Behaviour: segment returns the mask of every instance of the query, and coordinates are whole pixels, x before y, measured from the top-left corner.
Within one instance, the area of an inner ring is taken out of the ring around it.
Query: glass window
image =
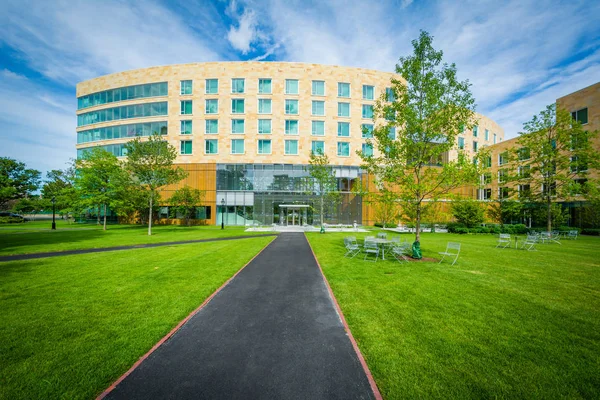
[[[311,133],[312,131],[312,135],[319,136],[324,136],[325,132],[325,122],[323,121],[311,121],[312,128]]]
[[[473,129],[473,137],[477,137],[478,135],[478,126],[474,126]]]
[[[368,157],[373,156],[373,147],[372,145],[367,143],[363,143],[362,146],[362,151],[363,155]]]
[[[346,122],[338,122],[338,128],[337,135],[341,137],[349,137],[350,135],[350,123]]]
[[[205,153],[208,154],[218,154],[218,140],[214,139],[208,139],[206,140],[205,141]]]
[[[292,115],[297,115],[298,113],[298,100],[292,100],[286,99],[285,102],[285,114]]]
[[[205,122],[205,133],[208,134],[218,134],[218,120],[216,119],[207,119]]]
[[[218,79],[206,79],[206,91],[205,89],[206,94],[218,94]]]
[[[298,120],[286,120],[285,123],[285,133],[286,135],[290,134],[297,135],[298,133]]]
[[[323,101],[314,101],[313,99],[312,104],[312,115],[317,116],[324,116],[325,114],[325,110],[324,105],[325,107],[325,102]]]
[[[362,138],[372,138],[373,136],[373,128],[374,128],[373,124],[362,124],[361,129],[362,134]]]
[[[285,94],[298,94],[299,92],[298,84],[298,80],[294,79],[286,79],[285,82]]]
[[[493,144],[496,144],[497,137],[495,133],[493,135]]]
[[[338,116],[341,117],[350,117],[350,103],[340,102],[338,102]]]
[[[350,83],[338,83],[338,97],[350,98]]]
[[[465,148],[465,141],[463,137],[458,137],[458,149],[462,149],[461,150]]]
[[[258,133],[261,134],[271,134],[272,128],[272,124],[270,119],[259,119],[258,122]]]
[[[372,119],[373,117],[373,106],[371,105],[367,105],[363,104],[362,107],[362,118]]]
[[[395,101],[395,94],[392,88],[388,87],[387,89],[386,87],[386,97],[387,101],[391,102]]]
[[[242,139],[232,139],[231,142],[231,154],[244,154],[244,140]]]
[[[526,160],[530,159],[530,152],[529,148],[525,147],[523,147],[518,150],[519,158],[519,160]]]
[[[245,111],[244,103],[244,99],[232,99],[232,111],[230,111],[234,114],[243,114]]]
[[[321,155],[325,154],[324,143],[324,141],[312,141],[311,145],[311,149],[312,153],[317,154],[321,154]]]
[[[488,141],[489,141],[489,130],[487,129],[486,128],[484,133],[485,137],[485,140]]]
[[[259,89],[258,93],[261,94],[271,94],[272,92],[272,80],[269,78],[262,78],[260,79],[259,80]]]
[[[192,114],[192,100],[184,100],[180,102],[180,113],[183,115],[188,115]]]
[[[474,153],[475,152],[479,151],[478,150],[478,143],[477,141],[473,141],[473,145],[472,145]]]
[[[325,94],[325,82],[323,81],[312,81],[312,95],[317,96],[324,96]]]
[[[298,140],[285,140],[285,149],[284,153],[287,155],[297,155],[298,153]]]
[[[585,108],[580,110],[572,112],[571,114],[573,119],[579,121],[582,125],[588,123],[588,108]]]
[[[190,120],[182,120],[180,126],[180,134],[192,134],[192,121]]]
[[[232,120],[232,124],[231,133],[234,134],[244,134],[245,132],[245,120],[243,119],[234,119]]]
[[[192,142],[191,140],[189,141],[181,141],[180,144],[180,150],[182,155],[188,155],[192,154]]]
[[[367,85],[363,85],[363,99],[368,100],[373,100],[374,98],[374,86]]]
[[[232,81],[232,93],[244,93],[245,89],[245,79],[243,78],[233,78]]]
[[[180,94],[183,95],[191,95],[192,93],[192,80],[183,80],[181,81],[180,82]]]
[[[350,143],[348,142],[338,142],[337,145],[337,155],[339,156],[348,157],[350,154]]]
[[[396,128],[394,127],[390,127],[388,136],[391,140],[395,140],[396,138]]]
[[[508,153],[506,152],[504,152],[498,155],[498,165],[500,166],[506,164],[508,161]]]
[[[260,154],[271,154],[271,140],[260,139],[259,141],[258,139],[257,153]]]
[[[271,99],[259,99],[258,102],[258,113],[261,114],[271,114],[272,110],[272,103]]]
[[[162,116],[167,115],[167,102],[160,102],[156,103],[149,103],[142,105],[123,106],[88,112],[77,116],[77,126],[82,126],[107,121],[141,117],[158,116]]]
[[[205,113],[208,114],[217,114],[218,112],[218,99],[209,99],[205,101]]]

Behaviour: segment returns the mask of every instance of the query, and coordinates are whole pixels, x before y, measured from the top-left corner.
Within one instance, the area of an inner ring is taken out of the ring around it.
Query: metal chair
[[[377,234],[377,238],[380,239],[387,239],[387,233],[383,232],[381,232]]]
[[[365,253],[364,261],[368,259],[366,258],[371,254],[375,255],[375,259],[372,261],[376,262],[378,258],[380,249],[379,248],[378,244],[375,242],[365,240],[363,249]]]
[[[509,247],[511,242],[511,238],[510,234],[501,234],[503,233],[499,234],[499,239],[496,248],[500,247],[503,248]]]
[[[439,254],[443,256],[439,263],[440,263],[444,260],[446,256],[453,257],[454,257],[452,264],[453,265],[455,264],[458,258],[460,251],[461,245],[460,243],[452,242],[448,242],[447,244],[446,251],[444,252],[439,252]]]
[[[346,250],[346,252],[344,256],[347,257],[354,258],[360,251],[360,246],[356,243],[356,239],[352,237],[347,237],[345,238],[344,239],[344,243]]]
[[[526,240],[522,243],[521,248],[530,251],[538,251],[535,247],[539,240],[539,236],[534,234],[527,234],[527,236]]]
[[[568,230],[567,238],[572,240],[576,240],[578,236],[578,231],[576,230],[570,230],[569,232]]]
[[[411,247],[409,242],[403,242],[396,245],[394,245],[391,249],[392,255],[395,257],[398,262],[408,262],[408,258],[407,255],[409,252]]]

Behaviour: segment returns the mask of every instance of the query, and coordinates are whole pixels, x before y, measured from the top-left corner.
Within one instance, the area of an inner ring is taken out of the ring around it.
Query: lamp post
[[[55,204],[56,200],[55,197],[52,197],[51,201],[52,203],[52,225],[51,229],[54,230],[56,230],[55,217]]]
[[[225,202],[224,197],[221,201],[222,211],[221,209],[222,219],[221,229],[223,230],[224,228],[224,216],[225,206]]]

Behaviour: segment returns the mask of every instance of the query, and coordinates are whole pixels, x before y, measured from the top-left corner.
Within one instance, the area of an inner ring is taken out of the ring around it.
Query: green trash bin
[[[416,241],[415,241],[412,246],[412,258],[417,259],[421,259],[422,257],[422,255],[420,247],[420,242]]]

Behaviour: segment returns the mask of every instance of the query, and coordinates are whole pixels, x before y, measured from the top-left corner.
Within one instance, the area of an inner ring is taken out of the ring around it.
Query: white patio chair
[[[380,249],[379,250],[379,246],[376,242],[370,241],[365,240],[363,248],[363,250],[365,253],[364,261],[365,259],[366,261],[369,255],[369,254],[373,254],[375,257],[374,262],[376,262],[378,258]]]
[[[572,240],[576,240],[578,235],[578,231],[576,230],[570,230],[569,232],[568,230],[567,238]]]
[[[345,238],[344,239],[344,243],[346,250],[346,252],[344,256],[347,257],[354,258],[360,251],[360,246],[356,243],[356,239],[352,237],[347,237]]]
[[[523,243],[522,242],[521,248],[530,251],[537,251],[536,247],[535,247],[539,240],[539,236],[534,234],[527,234],[527,237]]]
[[[511,238],[510,234],[501,234],[503,233],[499,234],[499,239],[496,248],[500,247],[503,248],[509,247],[511,242]]]
[[[444,260],[446,256],[450,257],[454,257],[452,264],[453,265],[455,264],[458,258],[460,251],[461,245],[460,243],[452,242],[447,242],[447,247],[445,252],[439,252],[439,254],[443,256],[439,263],[440,263]]]
[[[409,243],[407,242],[403,242],[395,245],[391,248],[392,255],[395,257],[398,262],[408,262],[408,260],[407,253],[408,255],[411,247]]]
[[[380,239],[387,239],[387,233],[383,232],[381,232],[377,234],[377,238]]]

